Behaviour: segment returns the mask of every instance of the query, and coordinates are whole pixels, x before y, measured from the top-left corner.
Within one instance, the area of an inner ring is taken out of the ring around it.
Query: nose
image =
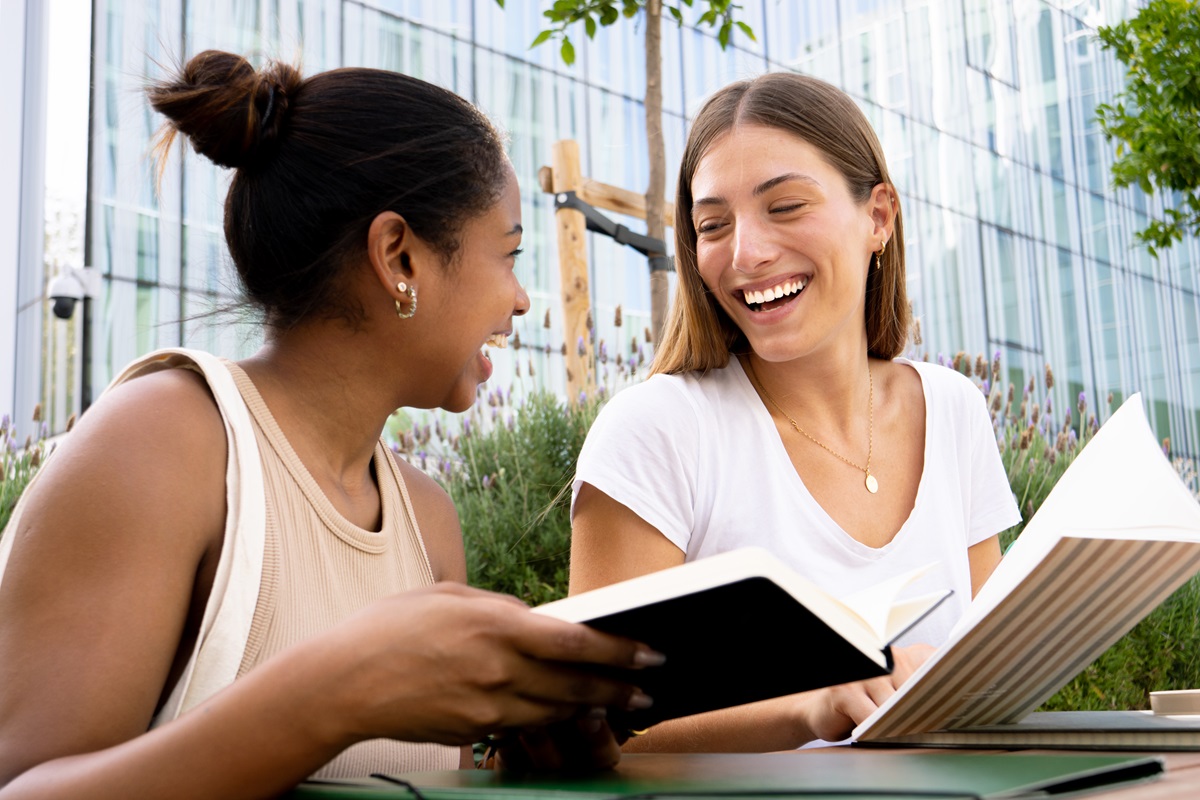
[[[522,285],[518,283],[517,288],[517,293],[513,313],[514,316],[524,316],[530,309],[530,302],[528,294]]]
[[[770,240],[768,228],[753,216],[745,216],[736,220],[732,238],[734,250],[732,264],[734,270],[745,273],[755,271],[772,262],[777,254],[777,250]]]

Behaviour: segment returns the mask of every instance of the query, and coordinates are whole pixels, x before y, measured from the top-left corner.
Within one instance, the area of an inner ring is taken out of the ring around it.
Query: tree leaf
[[[721,25],[718,35],[718,41],[721,48],[723,50],[727,49],[729,42],[732,26],[730,22],[727,21]]]
[[[505,0],[495,0],[495,1],[502,10],[505,6]]]
[[[757,41],[756,37],[751,27],[742,21],[735,21],[735,23],[742,32],[752,41],[758,42]]]
[[[575,61],[575,49],[569,38],[564,35],[560,51],[561,58],[567,66],[573,65]]]
[[[610,26],[620,19],[620,13],[614,5],[607,5],[601,10],[600,21],[603,26]]]
[[[592,16],[589,15],[584,17],[585,31],[589,39],[594,39],[597,28],[597,24],[595,20]]]
[[[553,30],[548,29],[540,32],[531,43],[529,47],[531,49],[547,41],[553,34]]]

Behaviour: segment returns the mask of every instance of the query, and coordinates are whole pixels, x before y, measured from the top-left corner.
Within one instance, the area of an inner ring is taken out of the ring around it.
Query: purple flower
[[[982,381],[981,390],[984,395],[990,395],[990,382],[987,378]]]
[[[490,488],[492,484],[492,480],[490,475],[485,474],[482,479],[482,488],[486,490]]]

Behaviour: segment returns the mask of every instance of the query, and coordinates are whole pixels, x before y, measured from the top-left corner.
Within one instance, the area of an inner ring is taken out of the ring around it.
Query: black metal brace
[[[608,236],[618,243],[627,245],[648,257],[651,271],[674,271],[673,257],[659,254],[665,253],[666,246],[662,240],[637,233],[605,216],[593,206],[580,199],[574,191],[555,193],[555,209],[568,208],[579,211],[584,215],[587,230]]]

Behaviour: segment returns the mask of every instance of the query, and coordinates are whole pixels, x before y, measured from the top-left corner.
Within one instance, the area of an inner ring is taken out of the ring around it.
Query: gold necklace
[[[865,487],[871,494],[878,493],[879,485],[877,479],[870,473],[870,466],[873,449],[873,378],[868,364],[869,394],[869,410],[868,453],[866,466],[859,465],[838,453],[803,430],[796,422],[767,391],[758,378],[751,362],[747,357],[746,364],[749,369],[749,374],[755,386],[788,421],[795,430],[843,462],[865,473]]]

